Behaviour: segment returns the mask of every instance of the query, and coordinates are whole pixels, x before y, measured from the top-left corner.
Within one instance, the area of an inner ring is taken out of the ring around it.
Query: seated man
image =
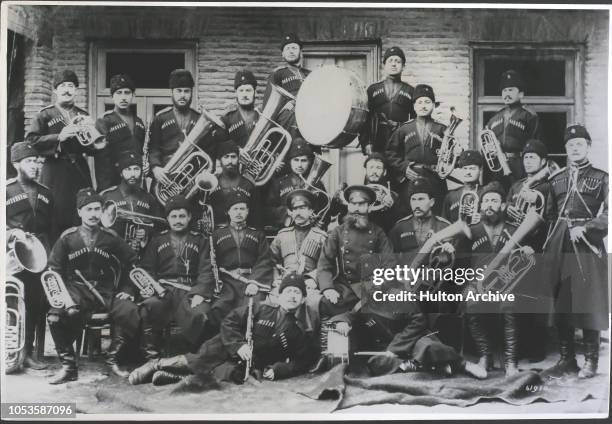
[[[176,382],[182,379],[185,373],[195,374],[185,378],[175,391],[196,391],[203,390],[214,374],[221,379],[241,383],[248,374],[245,369],[247,363],[251,364],[251,371],[262,373],[264,379],[275,380],[288,378],[305,372],[317,357],[319,323],[317,312],[305,303],[306,291],[304,280],[300,275],[294,273],[286,276],[282,281],[277,305],[254,303],[251,314],[247,305],[233,310],[222,323],[220,334],[205,342],[196,353],[154,360],[136,369],[130,374],[129,381],[133,385],[151,382],[158,385]],[[252,339],[248,340],[246,336],[249,318],[252,324]]]

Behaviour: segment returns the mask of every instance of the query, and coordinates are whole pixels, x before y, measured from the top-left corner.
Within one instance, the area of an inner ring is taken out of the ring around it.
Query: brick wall
[[[28,58],[29,69],[26,96],[26,120],[32,117],[40,105],[49,101],[51,73],[47,67],[51,63],[53,69],[69,67],[75,70],[81,82],[76,102],[82,107],[88,107],[87,77],[88,39],[180,39],[197,40],[198,97],[208,108],[219,113],[233,102],[233,74],[239,69],[247,67],[253,70],[259,82],[258,97],[260,102],[267,75],[280,63],[278,40],[285,31],[294,31],[307,41],[379,40],[384,48],[396,44],[407,52],[408,61],[403,78],[411,84],[426,82],[433,86],[438,99],[449,105],[454,105],[467,122],[464,128],[469,128],[472,102],[471,42],[506,42],[581,43],[585,46],[584,69],[584,120],[596,140],[607,140],[607,97],[608,11],[544,11],[408,9],[269,9],[148,7],[55,7],[45,21],[53,30],[52,48],[33,48]],[[600,166],[606,166],[607,143],[599,142],[594,160]],[[21,6],[33,9],[37,6]]]

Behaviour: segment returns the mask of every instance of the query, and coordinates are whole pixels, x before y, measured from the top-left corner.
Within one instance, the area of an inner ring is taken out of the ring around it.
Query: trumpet
[[[444,132],[444,133],[440,149],[438,155],[438,161],[435,170],[441,178],[446,178],[454,169],[458,158],[462,150],[457,140],[454,135],[455,130],[463,120],[454,114],[455,107],[450,107],[451,113],[450,123]]]
[[[115,201],[109,200],[104,203],[102,209],[101,222],[104,227],[109,228],[113,226],[117,219],[126,221],[124,236],[124,240],[133,245],[139,244],[141,249],[146,245],[147,239],[138,239],[137,232],[141,227],[154,227],[155,223],[166,224],[166,220],[162,218],[119,208]]]
[[[210,174],[214,164],[209,155],[200,148],[196,143],[200,138],[208,137],[218,128],[225,128],[224,124],[215,116],[203,108],[202,112],[194,127],[170,159],[163,168],[164,172],[169,175],[170,182],[168,185],[158,181],[154,190],[157,199],[164,205],[174,196],[181,194],[187,197],[193,196],[200,186],[200,179],[206,180],[208,177],[200,177],[201,172]]]
[[[47,254],[44,246],[40,240],[32,234],[19,229],[11,229],[7,234],[7,249],[5,271],[7,275],[13,275],[25,270],[34,273],[38,273],[42,271],[47,263]]]
[[[478,219],[479,197],[476,191],[471,190],[467,190],[462,193],[459,204],[459,219],[465,222],[469,225],[474,225]]]
[[[504,176],[510,175],[511,173],[506,156],[502,149],[499,141],[492,130],[488,129],[484,129],[479,135],[480,149],[482,152],[487,165],[492,172],[496,173],[502,171]]]
[[[393,205],[394,201],[390,187],[390,182],[388,182],[386,188],[384,185],[372,183],[366,185],[371,188],[375,191],[376,195],[376,199],[374,203],[369,207],[369,212],[374,212],[387,209]],[[391,199],[391,206],[385,205],[385,199]]]
[[[60,274],[52,270],[47,270],[41,276],[41,282],[50,306],[59,309],[66,309],[70,316],[78,311],[78,306],[71,297]]]
[[[25,357],[25,335],[26,331],[25,322],[26,315],[25,296],[25,291],[23,282],[16,278],[8,276],[5,281],[5,287],[4,294],[6,309],[5,336],[5,355],[4,362],[7,374],[17,371],[22,368]]]
[[[71,120],[70,124],[77,127],[76,137],[81,145],[87,147],[91,146],[96,150],[101,150],[105,148],[108,143],[106,139],[95,127],[95,123],[91,117],[87,115],[78,114]]]
[[[263,186],[268,182],[282,162],[291,145],[292,138],[289,132],[279,124],[276,120],[281,112],[293,107],[295,97],[283,89],[275,85],[271,85],[270,95],[250,136],[244,148],[240,150],[240,162],[243,168],[243,174],[251,180],[257,186]]]

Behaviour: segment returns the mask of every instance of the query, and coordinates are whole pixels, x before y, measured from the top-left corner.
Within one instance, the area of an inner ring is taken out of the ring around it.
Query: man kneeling
[[[282,280],[276,306],[265,303],[255,303],[250,314],[248,305],[234,309],[224,320],[219,334],[202,344],[198,352],[167,358],[153,360],[133,371],[128,378],[132,385],[150,382],[159,385],[183,381],[174,391],[198,391],[215,385],[215,378],[240,383],[244,381],[246,364],[250,363],[253,373],[261,375],[266,379],[273,380],[285,379],[305,372],[317,358],[319,347],[319,319],[317,311],[305,303],[306,287],[302,276],[292,272]],[[246,337],[250,319],[252,327],[252,345],[250,346]]]

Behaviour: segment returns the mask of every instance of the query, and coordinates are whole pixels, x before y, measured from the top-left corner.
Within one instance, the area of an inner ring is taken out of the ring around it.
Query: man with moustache
[[[217,175],[218,183],[217,188],[210,193],[207,203],[211,205],[216,228],[220,225],[228,224],[228,220],[226,204],[228,197],[233,195],[233,193],[238,192],[247,197],[249,209],[253,213],[249,213],[248,221],[251,226],[259,227],[261,213],[257,213],[261,204],[259,191],[251,181],[240,173],[239,154],[239,147],[234,140],[229,140],[220,144],[217,149],[217,157],[221,169],[221,173]]]
[[[115,169],[119,171],[120,183],[101,192],[104,201],[114,201],[117,208],[140,214],[162,218],[162,207],[154,197],[143,189],[141,185],[142,179],[142,156],[136,152],[122,152]],[[111,228],[131,246],[140,256],[153,233],[160,229],[160,224],[156,222],[147,222],[138,225],[127,220],[118,218]],[[135,228],[134,232],[126,230]]]
[[[189,343],[190,348],[197,347],[203,340],[213,295],[207,291],[206,283],[212,276],[209,240],[202,234],[189,229],[192,216],[190,202],[181,194],[170,199],[164,210],[169,227],[153,238],[146,248],[140,265],[167,290],[163,298],[155,295],[144,300],[141,307],[142,327],[145,355],[147,359],[159,358],[163,331],[173,320],[181,330],[182,338]]]
[[[306,289],[303,277],[298,274],[292,273],[284,277],[280,287],[277,304],[254,303],[251,316],[249,316],[249,308],[245,305],[231,311],[222,324],[220,334],[202,344],[198,352],[151,361],[131,373],[129,381],[135,385],[152,381],[154,385],[158,385],[181,382],[172,392],[196,392],[219,387],[217,380],[231,381],[242,385],[246,374],[245,365],[249,360],[252,373],[267,380],[281,380],[304,373],[317,357],[318,345],[319,322],[317,311],[305,302]],[[252,348],[247,342],[245,337],[249,319],[252,323]]]
[[[499,141],[503,152],[506,156],[511,172],[510,176],[505,176],[500,172],[494,173],[487,167],[484,176],[485,183],[492,180],[501,181],[506,189],[513,183],[525,176],[525,172],[520,155],[528,139],[537,138],[538,126],[538,118],[536,113],[524,107],[521,102],[524,96],[524,82],[520,74],[513,70],[508,70],[502,74],[499,87],[505,107],[498,111],[486,124],[485,128],[492,130]]]
[[[480,152],[476,150],[465,150],[459,156],[456,163],[456,169],[459,171],[463,185],[448,192],[444,199],[442,207],[442,216],[447,220],[451,222],[455,222],[460,219],[461,205],[460,201],[464,193],[469,192],[475,192],[480,199],[482,187],[480,183],[480,179],[484,164],[484,160]],[[475,204],[475,212],[471,223],[476,224],[480,219],[478,204]]]
[[[55,104],[43,108],[32,120],[26,135],[25,140],[37,150],[39,154],[45,157],[40,180],[42,184],[50,188],[56,206],[53,210],[51,237],[51,243],[55,241],[64,230],[78,223],[78,217],[73,207],[75,201],[76,193],[81,189],[92,185],[89,168],[84,155],[94,155],[94,147],[85,147],[81,145],[76,137],[79,129],[77,125],[71,124],[73,118],[78,115],[87,115],[86,111],[76,106],[74,101],[79,82],[75,73],[71,70],[63,70],[55,75],[53,84],[54,92],[56,99]]]
[[[414,118],[413,97],[414,87],[402,81],[401,77],[406,61],[404,51],[398,47],[391,47],[385,51],[383,58],[383,64],[385,76],[383,80],[370,85],[367,90],[369,117],[359,136],[360,145],[364,154],[368,155],[374,152],[384,152],[392,134],[401,124]]]
[[[493,181],[482,188],[482,195],[480,203],[481,219],[479,223],[471,227],[472,235],[472,269],[485,268],[494,258],[507,242],[517,228],[504,222],[504,214],[506,193],[502,185],[498,181]],[[467,320],[470,333],[475,343],[479,357],[479,365],[485,372],[493,368],[492,347],[492,337],[488,327],[491,322],[490,308],[486,308],[489,313],[478,313],[480,306],[467,304]],[[512,307],[502,303],[497,311],[503,320],[504,360],[506,377],[520,372],[517,367],[518,335],[516,320],[516,314],[512,313]],[[521,248],[524,255],[530,255],[534,253],[531,247],[525,245]]]
[[[254,107],[257,84],[257,81],[253,73],[249,70],[244,69],[235,74],[234,84],[236,105],[221,118],[227,130],[229,138],[235,142],[240,148],[244,147],[253,129],[259,118],[259,111]],[[219,158],[219,153],[216,154]]]
[[[48,382],[52,384],[61,384],[78,379],[77,359],[73,346],[74,341],[81,336],[85,324],[93,313],[99,311],[108,313],[114,328],[106,362],[112,373],[121,377],[127,377],[128,373],[118,367],[118,357],[125,346],[136,337],[140,323],[137,305],[133,302],[135,290],[132,284],[127,277],[130,267],[137,261],[136,253],[120,238],[111,231],[100,226],[100,219],[103,200],[91,187],[78,191],[75,204],[83,224],[65,231],[56,242],[49,257],[48,268],[61,276],[72,299],[77,305],[71,309],[51,307],[46,316],[62,367],[58,373]],[[93,290],[83,282],[83,278],[91,284]]]
[[[306,285],[308,290],[317,290],[316,277],[316,269],[319,256],[324,243],[327,238],[327,233],[313,225],[313,206],[317,199],[309,190],[300,189],[290,192],[286,200],[288,213],[294,225],[281,229],[270,245],[270,249],[274,266],[274,281],[273,286],[278,286],[285,275],[292,273],[296,273],[304,276]]]
[[[445,125],[436,121],[432,117],[432,113],[435,107],[435,95],[431,86],[419,83],[414,90],[413,96],[416,118],[402,125],[391,135],[385,151],[396,183],[399,184],[400,199],[408,199],[405,192],[409,186],[409,182],[414,180],[419,176],[428,179],[434,190],[435,205],[434,214],[440,214],[443,199],[447,191],[446,181],[440,178],[435,170],[438,159],[438,153],[446,129]],[[406,209],[406,204],[402,209]]]
[[[36,181],[43,163],[38,152],[26,142],[18,142],[11,145],[11,162],[17,173],[16,177],[6,181],[6,219],[7,241],[10,245],[12,239],[25,232],[33,235],[42,242],[48,254],[50,247],[50,239],[51,219],[53,207],[53,198],[50,190]],[[36,325],[43,319],[46,308],[43,291],[40,282],[40,274],[24,270],[13,276],[24,283],[25,318],[25,333],[24,350],[26,355],[23,363],[24,367],[36,369],[43,369],[47,366],[32,357]]]
[[[558,330],[561,356],[559,361],[548,373],[557,376],[578,371],[574,347],[574,327],[582,328],[585,362],[578,374],[578,378],[592,378],[597,372],[599,355],[600,331],[607,331],[609,324],[609,305],[607,256],[603,239],[607,234],[609,182],[608,173],[594,167],[588,157],[592,143],[590,135],[583,125],[575,124],[567,127],[564,136],[568,165],[551,176],[549,180],[557,219],[552,228],[544,247],[548,263],[551,287],[555,296],[555,317]]]

